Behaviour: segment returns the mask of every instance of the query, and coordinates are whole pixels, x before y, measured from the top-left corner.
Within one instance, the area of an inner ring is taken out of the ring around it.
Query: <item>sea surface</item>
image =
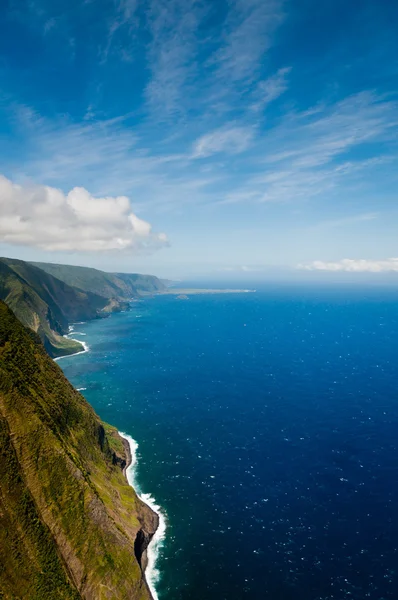
[[[380,288],[286,287],[258,289],[256,293],[193,296],[187,301],[164,295],[132,304],[132,310],[103,320],[75,325],[71,336],[86,342],[90,351],[59,361],[69,379],[84,395],[101,417],[132,437],[138,444],[134,481],[165,511],[167,527],[152,576],[160,600],[366,600],[398,599],[398,292]]]

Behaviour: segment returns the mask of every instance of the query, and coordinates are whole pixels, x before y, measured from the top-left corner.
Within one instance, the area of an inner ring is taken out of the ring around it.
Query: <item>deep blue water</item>
[[[379,289],[279,289],[260,290],[256,294],[192,296],[189,301],[160,296],[134,305],[132,311],[75,327],[90,345],[90,352],[63,360],[59,363],[74,386],[87,388],[83,393],[101,417],[133,436],[140,445],[139,479],[143,490],[150,492],[168,513],[167,539],[158,563],[162,575],[157,587],[161,600],[325,600],[398,598],[398,293]]]

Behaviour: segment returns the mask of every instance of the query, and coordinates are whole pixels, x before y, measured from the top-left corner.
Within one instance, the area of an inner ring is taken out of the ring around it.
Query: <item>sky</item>
[[[276,272],[365,274],[398,273],[398,3],[394,0],[111,0],[0,0],[0,255],[98,267],[106,270],[150,272],[165,277],[188,277],[210,274],[216,277],[253,276]]]

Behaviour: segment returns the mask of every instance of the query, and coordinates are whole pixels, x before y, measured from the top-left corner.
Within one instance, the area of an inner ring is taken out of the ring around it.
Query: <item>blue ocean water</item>
[[[157,564],[161,575],[156,587],[160,600],[325,600],[398,598],[398,293],[380,288],[263,288],[252,294],[193,296],[187,301],[166,296],[135,303],[131,311],[98,321],[77,325],[73,336],[88,342],[91,351],[59,361],[67,376],[104,419],[132,436],[139,444],[138,478],[142,490],[150,492],[167,513],[167,536]]]

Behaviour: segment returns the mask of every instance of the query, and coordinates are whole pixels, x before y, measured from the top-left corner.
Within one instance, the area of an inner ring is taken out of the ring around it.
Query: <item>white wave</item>
[[[148,564],[145,573],[146,580],[151,593],[154,600],[159,600],[156,589],[156,585],[160,577],[160,573],[156,565],[160,550],[163,545],[166,533],[166,516],[163,509],[159,506],[154,498],[148,493],[143,493],[137,480],[137,469],[138,455],[137,457],[138,444],[130,435],[120,432],[118,433],[129,442],[131,457],[131,463],[125,472],[129,483],[135,490],[140,499],[155,512],[156,512],[159,518],[159,525],[147,549]]]
[[[79,387],[81,388],[76,388],[76,391],[80,391],[79,392],[87,390],[87,388],[85,387]]]
[[[71,338],[67,335],[63,336],[82,345],[84,349],[81,351],[75,352],[75,353],[62,356],[54,358],[55,361],[58,361],[64,358],[67,358],[88,352],[90,348],[89,348],[88,344],[80,340],[75,339]]]

